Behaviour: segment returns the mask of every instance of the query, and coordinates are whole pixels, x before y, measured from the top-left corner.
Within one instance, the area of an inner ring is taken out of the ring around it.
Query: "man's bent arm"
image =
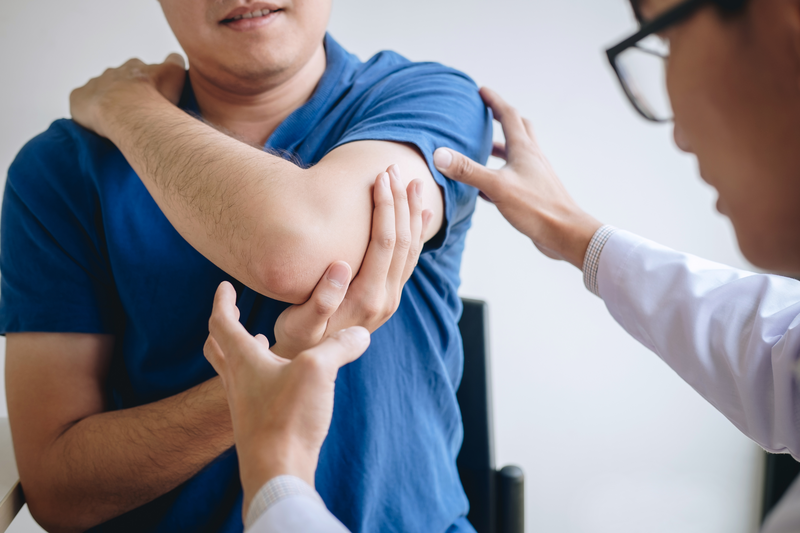
[[[119,411],[107,411],[106,377],[113,349],[113,336],[103,335],[45,333],[8,334],[6,368],[6,381],[9,415],[19,472],[27,501],[36,520],[50,531],[82,531],[150,502],[181,484],[234,444],[226,395],[218,377],[184,392],[157,402]]]
[[[424,240],[428,240],[438,232],[443,220],[442,194],[423,158],[415,149],[402,144],[376,141],[353,142],[335,149],[312,168],[303,169],[290,162],[238,141],[191,117],[164,99],[154,88],[143,83],[127,98],[117,100],[103,109],[104,133],[119,147],[171,223],[188,242],[216,265],[258,292],[293,304],[305,301],[328,266],[335,260],[346,260],[354,273],[358,271],[369,240],[372,200],[371,186],[375,177],[393,163],[399,164],[404,185],[416,178],[424,179],[424,207],[434,215]]]

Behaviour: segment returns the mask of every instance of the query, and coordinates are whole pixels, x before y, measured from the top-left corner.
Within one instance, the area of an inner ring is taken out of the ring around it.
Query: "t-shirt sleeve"
[[[475,204],[477,192],[474,188],[446,178],[434,167],[433,154],[438,147],[451,148],[484,165],[491,153],[492,137],[492,116],[485,106],[473,81],[462,73],[434,63],[411,63],[380,80],[365,96],[361,114],[357,114],[335,147],[355,141],[378,140],[406,143],[416,146],[424,157],[435,180],[443,189],[445,209],[445,224],[439,235],[425,247],[426,251],[438,248],[449,241],[453,228],[461,223],[468,224]]]
[[[102,227],[98,195],[80,167],[80,151],[65,121],[57,121],[49,130],[30,141],[20,152],[8,171],[0,220],[0,334],[19,332],[53,332],[112,333],[112,325],[115,293],[106,256],[100,249]]]

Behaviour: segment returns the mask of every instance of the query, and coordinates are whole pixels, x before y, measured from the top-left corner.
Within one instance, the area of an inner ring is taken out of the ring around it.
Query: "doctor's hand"
[[[423,236],[431,218],[431,212],[423,209],[422,192],[423,184],[422,180],[413,180],[406,189],[402,183],[397,166],[393,165],[376,179],[373,190],[374,204],[371,238],[359,273],[351,283],[351,270],[348,264],[342,261],[331,264],[306,303],[290,307],[279,316],[275,326],[276,343],[273,352],[289,359],[306,349],[317,344],[334,332],[353,326],[362,326],[372,333],[386,322],[398,308],[404,287],[414,270],[423,246]]]
[[[498,170],[491,170],[450,149],[440,148],[434,153],[434,162],[439,171],[449,178],[471,185],[479,189],[484,197],[494,203],[505,218],[518,230],[530,238],[547,257],[567,261],[582,269],[584,256],[593,234],[603,225],[581,209],[570,196],[539,147],[534,135],[532,124],[492,90],[483,87],[481,94],[487,106],[491,108],[495,117],[502,125],[506,140],[506,145],[495,143],[493,155],[507,161],[506,165]]]
[[[335,382],[339,368],[357,359],[370,344],[369,333],[364,328],[354,327],[331,334],[324,342],[301,353],[292,361],[279,357],[270,351],[267,340],[263,335],[251,336],[239,321],[235,290],[230,283],[224,282],[218,287],[209,324],[210,334],[204,348],[205,355],[220,376],[228,397],[244,492],[244,517],[254,496],[268,480],[281,475],[291,475],[301,478],[313,487],[319,452],[329,430],[333,411]]]
[[[119,67],[107,69],[104,73],[88,82],[83,86],[72,91],[70,95],[70,110],[73,120],[82,126],[104,137],[110,138],[110,121],[117,117],[120,106],[137,106],[142,99],[165,98],[176,105],[179,101],[185,80],[185,65],[182,56],[172,53],[160,64],[146,64],[138,59],[131,59]]]

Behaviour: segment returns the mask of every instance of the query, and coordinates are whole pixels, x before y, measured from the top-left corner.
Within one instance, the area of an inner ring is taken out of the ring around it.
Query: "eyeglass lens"
[[[619,54],[616,59],[616,66],[620,76],[635,105],[650,119],[658,121],[668,121],[672,119],[673,115],[666,84],[666,63],[669,56],[669,42],[655,35],[651,35]]]

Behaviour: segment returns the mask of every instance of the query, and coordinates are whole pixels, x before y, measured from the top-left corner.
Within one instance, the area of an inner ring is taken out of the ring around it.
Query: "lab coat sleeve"
[[[281,499],[272,505],[256,519],[254,523],[247,529],[247,533],[304,533],[308,532],[321,533],[349,533],[349,531],[339,520],[335,518],[319,500],[303,495],[293,495]]]
[[[744,433],[768,451],[776,453],[790,453],[800,461],[800,402],[795,377],[800,347],[800,282],[784,277],[747,272],[677,252],[624,231],[617,231],[607,241],[600,256],[597,277],[599,293],[614,318],[629,334],[658,355],[702,396],[713,405]]]

